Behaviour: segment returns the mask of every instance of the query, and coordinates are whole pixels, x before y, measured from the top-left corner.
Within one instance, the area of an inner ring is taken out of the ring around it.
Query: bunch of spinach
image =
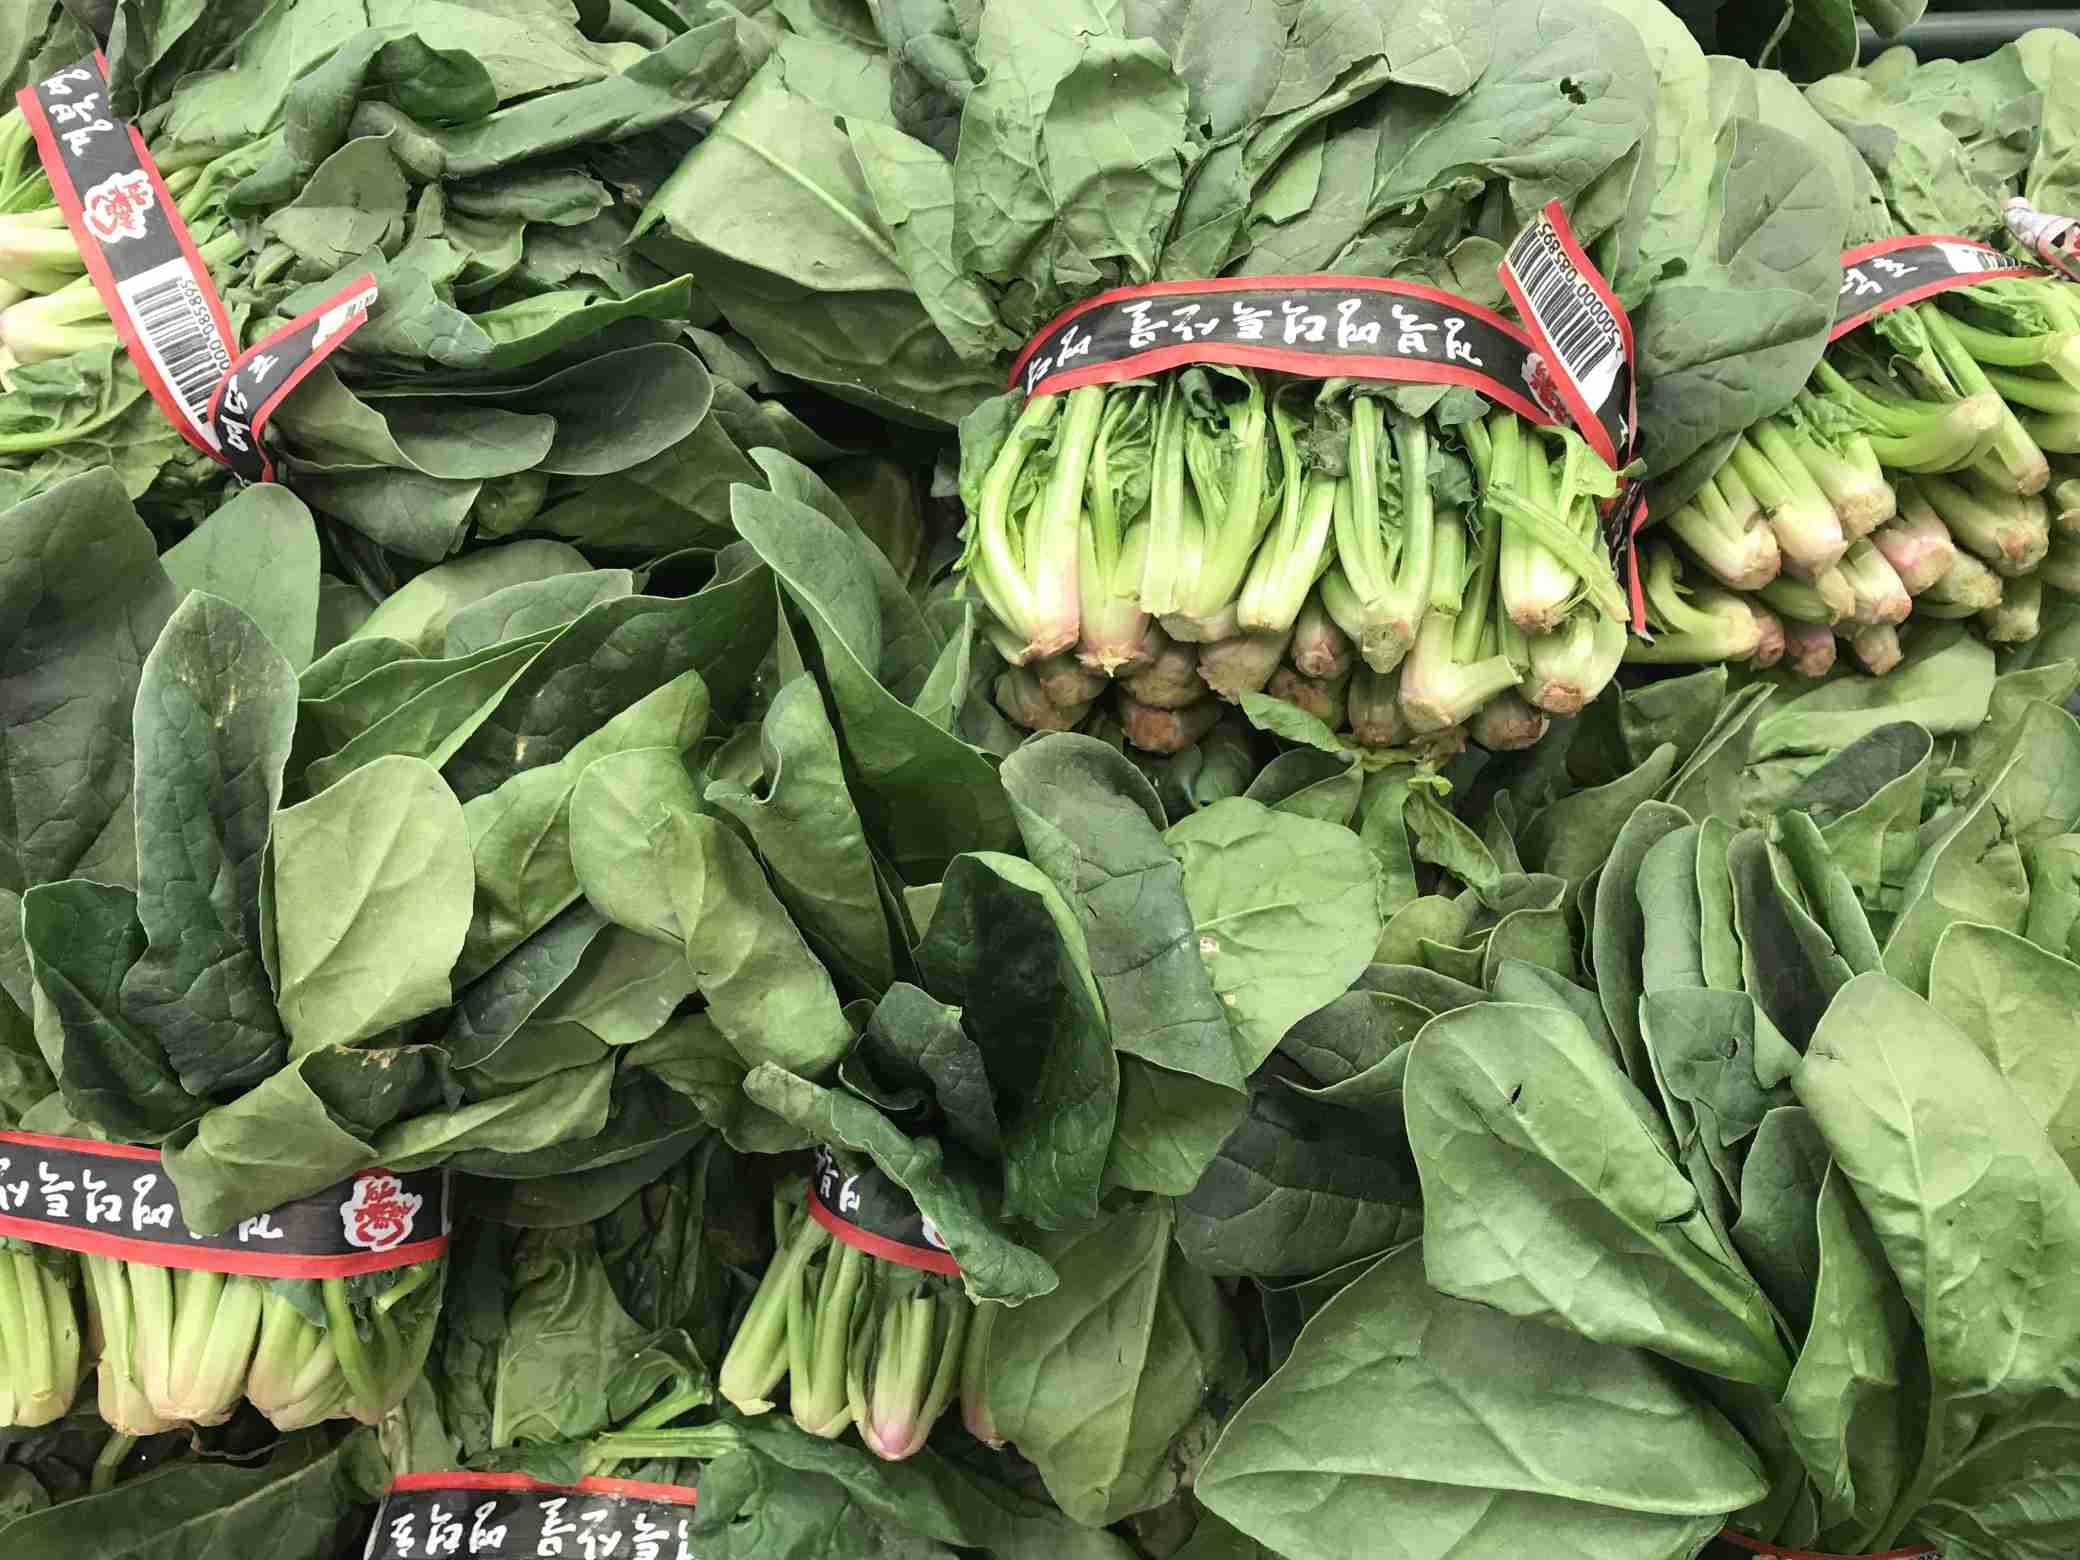
[[[1729,685],[1721,668],[1614,693],[1534,753],[1461,761],[1454,808],[1420,790],[1377,790],[1362,828],[1414,867],[1375,964],[1355,989],[1288,1036],[1286,1088],[1360,1112],[1396,1137],[1421,1190],[1421,1244],[1339,1269],[1326,1251],[1283,1289],[1289,1355],[1213,1451],[1197,1487],[1214,1512],[1285,1555],[1333,1554],[1350,1521],[1409,1522],[1408,1553],[1515,1553],[1534,1541],[1651,1556],[1691,1552],[1719,1522],[1785,1547],[1857,1555],[1919,1539],[1971,1558],[2064,1553],[2077,1533],[2071,1503],[2041,1498],[2080,1424],[2080,1346],[2068,1254],[2080,1213],[2059,1013],[2075,989],[2070,856],[2080,724],[2061,707],[2080,681],[2072,659],[1998,668],[1990,649],[1957,631],[1923,634],[1901,680]],[[1679,1485],[1657,1485],[1627,1436],[1695,1436]],[[1577,1470],[1555,1451],[1576,1445],[1591,1402],[1601,1456]],[[1477,1521],[1476,1548],[1448,1548]],[[1353,1422],[1395,1428],[1354,1438]]]
[[[639,594],[628,571],[593,571],[559,544],[517,544],[420,575],[354,634],[338,618],[352,591],[326,591],[310,512],[280,487],[254,488],[160,558],[111,472],[79,477],[8,512],[16,675],[28,701],[11,749],[20,827],[9,876],[8,989],[59,1089],[42,1110],[129,1140],[164,1142],[190,1219],[216,1229],[385,1159],[425,1163],[476,1148],[492,1166],[580,1137],[611,1159],[691,1118],[668,1091],[617,1068],[607,1046],[580,1022],[512,1068],[494,1060],[533,1005],[511,1005],[512,973],[493,966],[577,897],[532,880],[524,904],[503,891],[532,852],[521,836],[559,821],[580,745],[697,739],[709,704],[739,696],[723,652],[772,617],[766,576],[744,557],[696,567],[713,581],[698,595]],[[558,927],[553,982],[608,983],[571,1016],[610,1032],[617,1016],[647,1034],[670,1010],[669,990],[629,993],[630,966],[580,917]],[[122,612],[76,595],[111,555],[127,558]],[[496,993],[508,998],[497,1022],[477,1017]]]
[[[1620,595],[1595,533],[1593,497],[1617,479],[1496,413],[1484,439],[1479,396],[1420,385],[1313,390],[1248,373],[1193,370],[1149,387],[1083,387],[1071,404],[987,393],[1021,341],[1062,308],[1119,283],[1318,272],[1409,278],[1503,307],[1496,265],[1524,223],[1555,200],[1638,316],[1648,468],[1680,479],[1793,393],[1819,352],[1834,295],[1843,218],[1834,186],[1798,139],[1767,126],[1753,93],[1714,92],[1704,54],[1658,4],[1379,6],[1368,0],[1326,0],[1255,17],[1237,41],[1221,8],[1080,4],[1060,18],[1019,6],[877,8],[873,30],[832,27],[786,39],[655,198],[640,229],[673,233],[704,292],[779,369],[903,420],[960,425],[969,586],[991,608],[990,636],[1015,664],[998,686],[999,709],[1020,728],[1108,730],[1115,718],[1133,746],[1168,754],[1204,738],[1226,700],[1270,686],[1376,747],[1467,725],[1494,747],[1535,741],[1545,707],[1576,708],[1607,679],[1620,653]],[[1469,499],[1461,442],[1485,494],[1515,494],[1519,450],[1548,457],[1554,502],[1496,506],[1472,524],[1500,540],[1499,589],[1484,587],[1496,551],[1469,544],[1463,582],[1452,534]],[[1381,473],[1382,501],[1353,481],[1350,519],[1330,519],[1344,471]],[[1510,613],[1489,636],[1478,606],[1493,597]],[[729,197],[748,186],[772,196],[750,208]]]
[[[1760,625],[1757,661],[1784,657],[1809,675],[1822,675],[1835,660],[1837,634],[1866,671],[1885,676],[1902,658],[1895,627],[1908,617],[1973,622],[1992,644],[2022,644],[2042,634],[2080,576],[2064,532],[2080,509],[2080,378],[2071,349],[2079,320],[2067,285],[2050,276],[1998,278],[1884,311],[1831,346],[1790,405],[1764,412],[1739,435],[1707,442],[1656,486],[1654,510],[1667,538],[1648,543],[1648,616],[1658,642],[1634,657],[1661,662],[1747,658],[1750,638],[1713,631],[1721,623]],[[1851,242],[1940,234],[2002,238],[2002,200],[2022,194],[2055,211],[2072,203],[2068,128],[2057,88],[2077,58],[2071,33],[2041,28],[1981,61],[1920,64],[1898,49],[1863,71],[1829,76],[1799,94],[1784,77],[1722,61],[1712,69],[1722,91],[1751,94],[1781,129],[1817,153],[1816,184],[1847,204]],[[1873,256],[1846,281],[1864,299],[1888,266],[1918,263]],[[1672,588],[1679,572],[1695,592],[1688,604]]]
[[[1658,5],[1459,4],[1418,7],[1331,0],[1252,11],[1240,23],[1225,6],[1082,0],[1067,13],[918,0],[874,5],[872,29],[833,27],[785,40],[645,213],[692,246],[687,262],[706,296],[780,369],[903,419],[952,424],[998,387],[1012,351],[1057,310],[1107,286],[1157,279],[1321,271],[1407,277],[1495,302],[1500,248],[1546,200],[1564,199],[1578,233],[1637,305],[1666,283],[1669,306],[1640,318],[1644,392],[1669,430],[1646,450],[1660,472],[1743,424],[1742,407],[1788,400],[1825,334],[1840,227],[1804,149],[1737,101],[1706,112],[1704,57]]]
[[[540,1232],[604,1219],[594,1233],[528,1237],[562,1294],[603,1260],[644,1335],[669,1330],[677,1389],[632,1380],[624,1407],[675,1399],[715,1360],[745,1289],[705,1257],[699,1220],[664,1249],[670,1171],[727,1154],[745,1175],[801,1175],[812,1143],[894,1178],[946,1236],[972,1296],[1007,1307],[989,1341],[990,1409],[1065,1512],[1098,1523],[1171,1501],[1249,1372],[1215,1280],[1248,1226],[1177,1204],[1257,1105],[1249,1078],[1290,1028],[1348,986],[1380,938],[1378,872],[1338,805],[1229,796],[1172,825],[1139,770],[1105,744],[1067,737],[1000,759],[962,734],[991,735],[971,608],[949,613],[870,540],[834,490],[777,449],[758,452],[767,485],[732,489],[733,543],[604,568],[553,539],[493,543],[413,573],[377,601],[356,555],[282,487],[250,489],[162,554],[111,471],[85,474],[4,512],[8,680],[26,712],[8,747],[7,1102],[10,1122],[163,1144],[189,1219],[216,1228],[370,1164],[451,1166],[482,1217]],[[457,1337],[511,1337],[465,1248],[432,1368],[439,1422],[414,1391],[394,1432],[432,1458],[497,1463],[517,1445],[590,1443],[626,1415],[520,1436],[474,1430]],[[730,1456],[754,1486],[798,1453],[756,1424],[685,1454]],[[1087,1388],[1127,1352],[1147,1366],[1095,1456]],[[80,1519],[68,1502],[19,1535],[59,1543]],[[1109,1304],[1128,1253],[1141,1304]],[[737,1262],[763,1260],[760,1238],[738,1231]],[[289,1475],[255,1502],[304,1500]],[[218,1465],[203,1458],[181,1476],[209,1489]],[[884,1510],[928,1499],[914,1480]]]
[[[786,386],[692,288],[669,245],[630,243],[637,212],[770,49],[783,26],[726,11],[631,30],[552,1],[421,6],[325,0],[205,9],[154,2],[124,7],[109,44],[112,101],[143,128],[242,339],[250,341],[369,271],[381,290],[366,327],[281,406],[271,426],[283,476],[316,511],[362,538],[362,549],[435,562],[477,537],[536,532],[633,552],[728,536],[727,485],[757,478],[741,450],[771,444],[822,461],[837,453],[772,398]],[[78,256],[31,265],[9,253],[9,384],[0,401],[0,496],[15,502],[91,465],[111,465],[152,515],[192,524],[221,491],[222,470],[185,447],[144,390],[97,303]],[[18,113],[7,118],[2,228],[50,237],[51,198]]]

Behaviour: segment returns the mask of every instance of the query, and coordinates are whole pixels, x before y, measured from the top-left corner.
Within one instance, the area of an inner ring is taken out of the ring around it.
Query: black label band
[[[206,415],[210,394],[232,366],[235,338],[207,271],[135,128],[109,114],[104,61],[99,52],[19,91],[17,98],[56,198],[122,343],[161,410],[191,444],[215,456],[219,449]]]
[[[209,400],[209,418],[220,443],[222,457],[242,479],[252,482],[274,481],[275,468],[261,437],[269,418],[287,394],[364,322],[378,293],[372,274],[364,274],[312,309],[273,332],[242,354]]]
[[[1643,584],[1638,564],[1637,537],[1648,516],[1647,482],[1636,477],[1622,480],[1616,497],[1606,502],[1601,512],[1603,535],[1618,584],[1625,597],[1630,617],[1629,625],[1634,633],[1645,633],[1646,620]]]
[[[568,1560],[694,1560],[688,1537],[695,1492],[689,1487],[592,1477],[570,1486],[546,1485],[521,1475],[457,1473],[400,1476],[389,1485],[363,1560],[444,1560],[448,1557],[475,1557],[479,1560],[535,1560],[539,1557],[564,1557]]]
[[[449,1246],[449,1177],[439,1169],[404,1174],[371,1169],[318,1194],[292,1201],[217,1235],[196,1235],[182,1219],[175,1187],[155,1148],[0,1131],[0,1237],[165,1267],[278,1278],[344,1277],[398,1268],[439,1256]]]
[[[1631,326],[1611,289],[1577,244],[1557,200],[1518,238],[1498,271],[1529,331],[1466,299],[1428,286],[1379,278],[1315,274],[1157,283],[1103,292],[1064,311],[1042,328],[1013,362],[1009,385],[1029,397],[1136,378],[1193,363],[1245,366],[1316,378],[1350,378],[1466,387],[1540,426],[1573,426],[1613,468],[1629,464],[1636,444],[1636,397]],[[1614,571],[1630,602],[1634,630],[1645,626],[1634,539],[1646,509],[1634,490],[1605,507],[1605,529]]]
[[[188,442],[231,468],[244,481],[272,481],[275,469],[259,437],[280,399],[364,322],[376,294],[373,277],[365,275],[242,354],[209,273],[137,130],[108,116],[105,62],[99,52],[16,94],[57,201],[123,346],[157,405]]]
[[[1539,404],[1531,343],[1512,323],[1468,301],[1430,287],[1375,278],[1312,275],[1161,283],[1100,293],[1060,314],[1036,335],[1014,362],[1009,384],[1029,396],[1130,379],[1193,363],[1258,367],[1306,377],[1339,377],[1466,386],[1541,424],[1565,419],[1563,404]]]
[[[1844,276],[1830,342],[1836,341],[1878,316],[1947,290],[2003,278],[2047,277],[2054,274],[2039,266],[2019,261],[1992,246],[1966,238],[1944,235],[1889,237],[1845,251],[1842,258]]]
[[[2053,213],[2040,212],[2029,200],[2013,196],[2003,206],[2004,224],[2017,241],[2065,279],[2080,281],[2080,219]]]
[[[923,1216],[906,1192],[875,1168],[849,1174],[826,1146],[818,1150],[816,1164],[810,1178],[807,1200],[808,1213],[839,1241],[880,1259],[956,1277],[960,1269],[930,1220]]]
[[[1942,1560],[1942,1551],[1933,1545],[1918,1545],[1860,1557],[1840,1556],[1776,1546],[1735,1533],[1729,1529],[1716,1536],[1700,1555],[1698,1560],[1755,1560],[1758,1556],[1773,1560]]]

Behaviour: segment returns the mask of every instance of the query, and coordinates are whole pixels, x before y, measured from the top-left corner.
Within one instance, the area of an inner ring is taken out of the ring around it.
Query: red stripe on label
[[[243,364],[273,344],[312,323],[328,312],[346,307],[362,294],[367,300],[330,336],[318,343],[312,354],[296,366],[277,388],[262,400],[255,412],[253,426],[256,439],[281,401],[341,344],[368,321],[367,302],[372,302],[376,292],[376,282],[371,272],[364,274],[289,324],[270,334],[262,343],[241,356],[239,363]],[[272,480],[271,461],[268,479]]]
[[[391,1270],[444,1255],[450,1239],[444,1234],[382,1252],[368,1252],[334,1256],[302,1256],[261,1251],[231,1251],[80,1230],[10,1215],[0,1215],[0,1236],[84,1254],[105,1256],[165,1268],[273,1278],[349,1277]]]
[[[691,1506],[696,1503],[696,1491],[693,1487],[613,1478],[586,1477],[574,1484],[547,1484],[521,1474],[459,1472],[406,1474],[393,1478],[388,1487],[391,1492],[406,1493],[452,1489],[460,1490],[605,1494]]]
[[[1897,235],[1859,245],[1843,252],[1840,263],[1845,270],[1866,260],[1905,248],[1931,244],[1952,244],[1989,253],[2000,253],[1996,246],[1960,235],[1935,233],[1931,234]]]
[[[292,367],[291,371],[252,409],[249,422],[252,447],[260,462],[260,481],[275,481],[275,468],[261,439],[268,421],[280,402],[341,344],[368,320],[366,301],[373,301],[377,287],[372,273],[364,273],[334,294],[269,334],[237,357],[231,370],[210,397],[207,414],[213,425],[219,416],[224,389],[250,363],[327,314],[346,307],[361,295],[367,295],[362,307],[344,319],[343,324]]]
[[[1637,501],[1626,532],[1626,579],[1631,631],[1636,634],[1645,634],[1647,626],[1646,607],[1638,555],[1637,536],[1647,520],[1648,506],[1646,498],[1642,495]]]
[[[817,1200],[812,1193],[807,1199],[808,1214],[837,1240],[868,1255],[902,1265],[952,1276],[959,1276],[958,1263],[950,1253],[928,1252],[860,1228],[838,1217]]]
[[[147,1146],[115,1143],[15,1131],[0,1131],[0,1143],[13,1143],[25,1146],[59,1149],[111,1158],[158,1161],[162,1158],[161,1151]]]

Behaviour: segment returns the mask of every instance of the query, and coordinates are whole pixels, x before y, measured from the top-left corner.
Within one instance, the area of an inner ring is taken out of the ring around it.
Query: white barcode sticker
[[[366,273],[239,356],[235,334],[201,255],[167,192],[136,127],[105,118],[106,65],[98,53],[17,93],[17,101],[54,194],[109,317],[153,401],[184,438],[250,482],[273,481],[276,469],[260,437],[274,408],[310,371],[366,321],[378,295],[374,278]]]
[[[175,259],[117,283],[117,288],[136,326],[141,346],[177,399],[190,426],[215,450],[219,444],[205,414],[213,391],[229,371],[232,359],[227,345],[219,335],[206,298],[185,259]]]
[[[1943,256],[1954,272],[1960,275],[1979,275],[1996,271],[2011,271],[2014,267],[2014,261],[2000,251],[1977,245],[1944,241],[1934,246]]]
[[[1529,311],[1552,345],[1558,359],[1592,405],[1601,404],[1613,390],[1623,365],[1623,340],[1614,318],[1594,289],[1572,266],[1550,238],[1550,231],[1535,225],[1510,253],[1510,261],[1523,284]]]
[[[1552,384],[1533,383],[1542,402],[1557,398],[1566,417],[1608,463],[1623,467],[1632,459],[1635,433],[1631,329],[1608,284],[1576,243],[1559,203],[1555,200],[1512,242],[1498,274],[1539,350]]]

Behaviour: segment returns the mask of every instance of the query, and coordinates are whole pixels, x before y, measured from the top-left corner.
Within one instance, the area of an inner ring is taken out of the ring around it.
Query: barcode
[[[169,385],[189,409],[199,414],[206,408],[211,392],[230,364],[218,354],[214,331],[200,291],[189,276],[179,276],[140,290],[131,303],[133,315]]]
[[[232,365],[230,349],[219,332],[205,293],[185,259],[174,259],[118,283],[118,292],[136,327],[139,343],[195,430],[213,450],[217,443],[206,416],[209,399]]]
[[[1615,379],[1622,339],[1610,311],[1556,245],[1547,238],[1544,227],[1536,225],[1520,237],[1507,259],[1531,307],[1560,361],[1593,406],[1600,406]]]
[[[1954,272],[1961,274],[2014,269],[2017,265],[2017,260],[1997,250],[1957,244],[1941,244],[1937,247],[1944,253]]]

